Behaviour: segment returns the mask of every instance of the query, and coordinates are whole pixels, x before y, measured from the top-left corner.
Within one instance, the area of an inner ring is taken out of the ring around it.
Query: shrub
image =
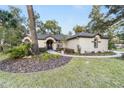
[[[56,55],[47,53],[44,53],[40,55],[40,60],[47,61],[53,59],[57,59],[61,57],[60,55]]]
[[[65,49],[62,48],[57,48],[56,51],[61,51]]]
[[[93,54],[96,52],[94,51],[90,52]]]
[[[123,52],[121,58],[124,59],[124,54]]]
[[[80,45],[77,45],[78,54],[81,54],[81,49]]]
[[[84,50],[84,54],[87,54],[89,52],[85,51]]]
[[[42,52],[46,52],[47,50],[47,48],[39,48],[39,51]]]
[[[3,48],[0,44],[0,52],[4,51],[3,50]]]
[[[68,54],[73,54],[74,52],[75,54],[74,49],[65,48],[64,51],[64,52]]]
[[[30,54],[30,45],[28,44],[21,44],[18,46],[8,50],[6,53],[9,53],[11,58],[18,58],[26,56]]]
[[[4,53],[11,47],[9,45],[5,44],[4,45],[0,45],[0,52],[4,52]]]
[[[100,51],[96,52],[99,53],[103,53]]]
[[[108,49],[111,49],[109,50],[113,49],[117,49],[114,43],[110,43],[109,41]]]

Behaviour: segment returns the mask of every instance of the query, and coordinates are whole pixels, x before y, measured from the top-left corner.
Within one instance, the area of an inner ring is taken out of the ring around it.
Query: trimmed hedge
[[[42,52],[46,52],[47,50],[47,48],[39,48],[39,51]]]
[[[57,48],[56,51],[61,51],[65,49],[62,48]]]
[[[74,52],[75,54],[74,49],[66,48],[65,47],[64,52],[68,54],[73,54]]]

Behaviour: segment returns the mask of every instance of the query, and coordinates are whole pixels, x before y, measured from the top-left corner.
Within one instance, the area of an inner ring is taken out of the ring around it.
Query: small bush
[[[81,49],[80,45],[77,45],[78,54],[81,54]]]
[[[56,51],[61,51],[65,49],[62,48],[57,48]]]
[[[89,52],[85,51],[84,50],[84,54],[87,54]]]
[[[64,52],[68,54],[73,54],[74,52],[75,54],[74,49],[65,48],[64,51]]]
[[[93,54],[96,52],[94,51],[90,52]]]
[[[9,50],[7,49],[10,49],[10,46],[6,44],[2,45],[0,45],[0,52],[4,52],[4,53]]]
[[[108,49],[111,49],[109,50],[113,49],[117,49],[114,43],[110,43],[109,41]]]
[[[103,53],[100,51],[96,52],[99,53]]]
[[[39,48],[39,51],[42,52],[46,52],[47,50],[47,48]]]
[[[5,52],[10,54],[10,58],[20,58],[26,56],[30,54],[30,50],[28,49],[30,49],[30,45],[28,44],[22,44],[18,46],[8,50],[9,51]]]
[[[3,48],[0,44],[0,52],[3,52]]]
[[[124,52],[121,57],[123,60],[124,58]]]
[[[47,61],[53,59],[57,59],[61,57],[60,55],[56,55],[47,53],[43,53],[42,55],[41,53],[40,60]]]

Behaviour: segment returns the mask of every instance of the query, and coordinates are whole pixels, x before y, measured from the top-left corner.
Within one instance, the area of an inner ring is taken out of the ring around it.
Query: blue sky
[[[45,6],[47,5],[35,6],[37,5],[33,6],[34,10],[38,12],[40,15],[41,20],[44,22],[47,20],[51,20],[56,19],[54,20],[58,21],[59,24],[62,28],[62,32],[66,34],[68,34],[69,31],[72,31],[73,27],[77,24],[82,25],[86,25],[89,21],[90,19],[88,18],[90,11],[91,13],[92,7],[92,6],[85,5],[81,6],[73,5],[75,6],[69,5],[49,5]],[[27,11],[26,6],[16,6],[22,9],[22,15],[27,16]],[[2,5],[1,4],[0,9],[8,10],[8,6]]]

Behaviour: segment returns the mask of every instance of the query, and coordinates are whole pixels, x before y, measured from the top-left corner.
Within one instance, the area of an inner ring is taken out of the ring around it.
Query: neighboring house
[[[95,52],[102,51],[100,52],[108,51],[108,37],[100,35],[101,34],[94,34],[83,32],[75,35],[69,36],[71,37],[64,35],[60,35],[62,34],[58,35],[46,34],[41,34],[43,35],[38,34],[38,42],[39,48],[44,48],[56,50],[58,48],[65,48],[74,49],[75,52],[78,52],[79,47],[81,51],[81,53],[90,52]],[[24,38],[23,41],[24,42],[32,42],[30,38],[30,36],[28,36]]]

